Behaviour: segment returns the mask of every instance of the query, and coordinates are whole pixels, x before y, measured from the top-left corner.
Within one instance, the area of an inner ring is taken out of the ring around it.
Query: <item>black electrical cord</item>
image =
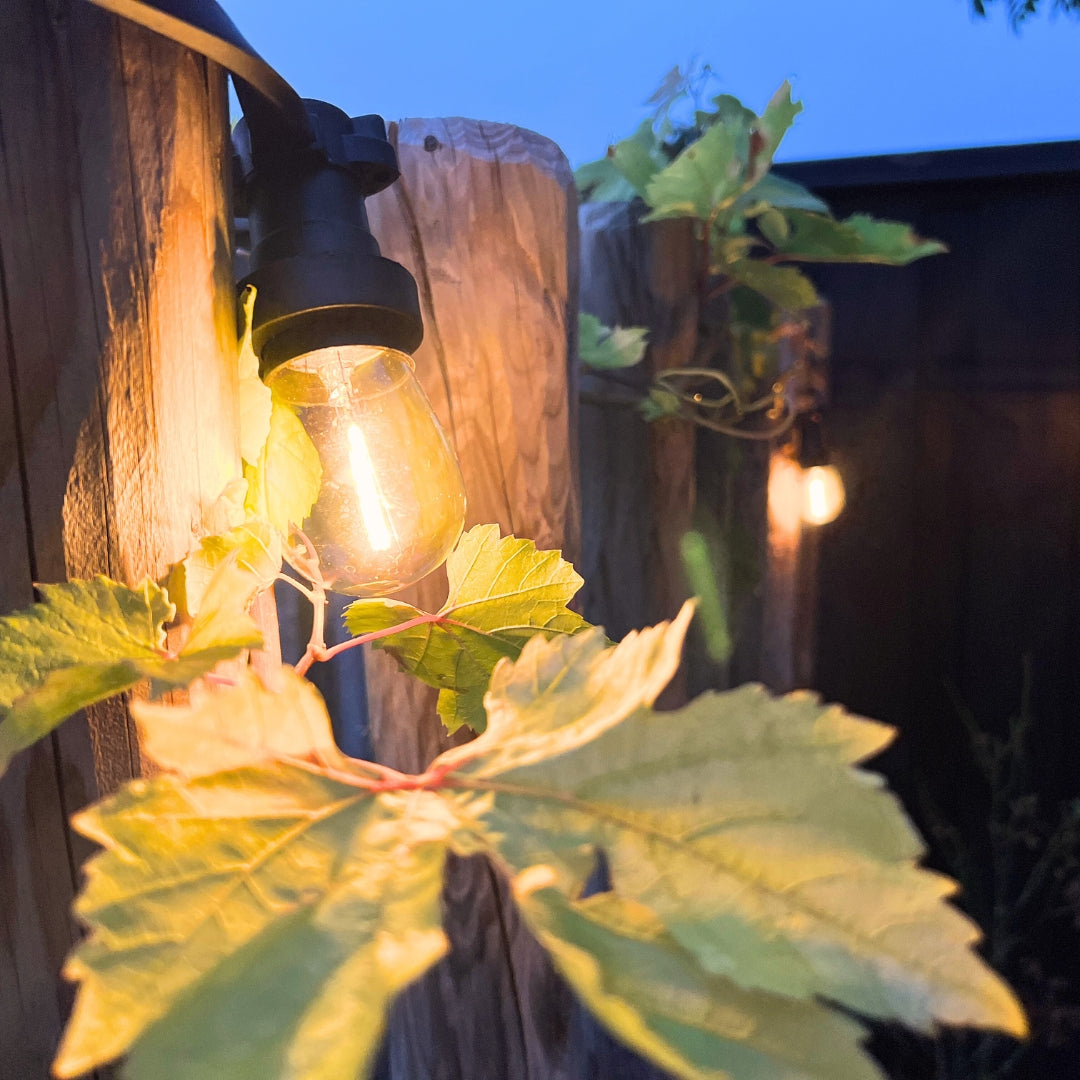
[[[275,147],[283,154],[312,144],[314,134],[304,103],[287,81],[258,54],[215,0],[88,0],[97,6],[154,31],[209,58],[233,74],[238,97],[254,139],[260,146]]]

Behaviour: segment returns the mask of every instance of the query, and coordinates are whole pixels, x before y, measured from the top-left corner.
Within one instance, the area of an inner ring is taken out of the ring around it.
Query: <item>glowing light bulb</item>
[[[810,467],[804,471],[802,487],[803,493],[802,520],[810,525],[824,525],[836,519],[844,507],[846,497],[842,479],[837,471],[832,465]]]
[[[324,474],[319,495],[303,527],[319,553],[324,577],[332,590],[355,596],[386,595],[418,580],[442,564],[462,532],[465,510],[464,486],[457,459],[414,374],[411,360],[403,352],[366,346],[346,346],[318,350],[298,357],[271,371],[267,380],[277,395],[294,408],[320,454]]]

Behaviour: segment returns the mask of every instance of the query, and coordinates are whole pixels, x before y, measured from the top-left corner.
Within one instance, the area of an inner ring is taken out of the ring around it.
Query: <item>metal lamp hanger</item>
[[[328,103],[303,98],[254,50],[216,0],[88,0],[99,7],[159,33],[209,58],[231,72],[244,115],[233,136],[251,235],[250,273],[241,285],[253,284],[258,289],[252,337],[263,377],[291,358],[317,349],[345,345],[367,345],[413,353],[424,337],[418,294],[413,277],[402,265],[382,257],[369,227],[363,200],[393,183],[399,176],[397,157],[380,116],[351,117]]]

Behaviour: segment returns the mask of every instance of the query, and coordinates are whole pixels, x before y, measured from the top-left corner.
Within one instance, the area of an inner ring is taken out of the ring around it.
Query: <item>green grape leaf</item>
[[[441,754],[436,764],[463,769],[470,777],[484,779],[546,760],[586,745],[640,707],[652,704],[677,670],[684,638],[695,609],[695,601],[686,601],[675,620],[629,633],[615,648],[609,648],[602,628],[591,627],[572,637],[562,639],[567,648],[551,651],[527,645],[515,665],[505,661],[496,668],[486,700],[488,719],[486,730],[474,741]],[[567,699],[578,707],[572,717],[566,711]]]
[[[599,370],[620,369],[636,365],[644,358],[647,347],[648,328],[638,327],[606,327],[595,316],[585,313],[579,313],[579,358],[585,366]]]
[[[697,125],[703,129],[718,123],[743,128],[750,130],[758,120],[757,115],[736,97],[729,94],[719,94],[711,99],[714,108],[712,111],[698,110],[695,115]]]
[[[651,387],[647,396],[639,403],[638,410],[643,419],[650,423],[664,419],[677,418],[682,415],[682,409],[679,397],[672,392],[658,387]]]
[[[245,523],[249,518],[244,506],[248,488],[248,481],[242,478],[235,478],[227,483],[222,492],[204,513],[202,525],[207,535],[221,535]]]
[[[637,196],[637,191],[615,164],[611,152],[605,157],[579,166],[574,172],[574,180],[582,202],[629,202]]]
[[[825,203],[802,185],[770,172],[763,176],[738,199],[734,208],[746,216],[753,216],[768,207],[780,209],[798,209],[827,214],[830,210]]]
[[[825,215],[794,209],[784,210],[787,226],[786,231],[773,228],[766,219],[759,219],[760,228],[779,253],[788,258],[806,262],[869,263],[902,266],[927,256],[947,252],[947,247],[939,241],[926,239],[916,234],[909,225],[891,221],[877,220],[865,214],[856,214],[842,221]]]
[[[238,567],[252,575],[258,592],[269,588],[280,571],[282,563],[282,535],[266,521],[251,519],[223,533],[203,538],[196,549],[173,568],[168,581],[169,596],[180,612],[193,617],[197,615],[215,571],[230,557]]]
[[[790,85],[786,80],[778,89],[754,125],[746,181],[748,185],[757,184],[771,169],[775,153],[796,118],[804,110],[801,102],[792,101]]]
[[[526,921],[590,1011],[623,1041],[681,1080],[881,1080],[882,1075],[859,1047],[864,1032],[858,1025],[817,1003],[743,989],[730,979],[704,972],[647,908],[607,893],[573,904],[556,889],[545,888],[517,897]]]
[[[252,594],[244,590],[249,579],[227,563],[207,591],[210,599],[179,656],[169,657],[163,627],[176,614],[166,592],[148,579],[134,590],[103,577],[41,587],[42,601],[23,611],[0,619],[0,775],[15,753],[33,744],[77,711],[151,679],[154,692],[185,686],[244,649],[261,645],[259,631],[244,609]]]
[[[170,705],[133,700],[131,710],[139,729],[141,750],[161,768],[190,778],[280,759],[309,762],[323,766],[342,767],[345,760],[335,745],[328,713],[315,687],[286,667],[279,673],[274,691],[266,688],[251,669],[244,669],[234,678],[235,685],[222,690],[193,686],[188,705]]]
[[[242,458],[252,464],[256,463],[270,433],[272,402],[272,393],[259,377],[259,362],[252,345],[252,327],[256,290],[254,286],[248,285],[240,297],[242,321],[243,325],[239,348],[239,385],[238,389],[240,448]]]
[[[478,733],[486,728],[486,711],[484,707],[485,685],[479,684],[461,690],[443,689],[439,691],[437,702],[437,712],[448,733],[453,734],[465,725]]]
[[[642,220],[651,221],[677,217],[692,217],[706,221],[734,200],[743,188],[746,162],[740,154],[740,133],[730,126],[718,125],[708,129],[699,139],[687,147],[668,165],[654,176],[646,188],[645,199],[652,211]]]
[[[776,306],[785,311],[796,312],[812,307],[819,303],[818,295],[811,281],[795,267],[775,265],[758,259],[738,259],[721,267],[721,272],[763,296]]]
[[[221,564],[215,571],[204,592],[199,612],[193,621],[184,646],[176,657],[157,662],[141,661],[138,668],[151,680],[151,691],[155,696],[169,689],[187,686],[212,670],[218,663],[235,657],[246,649],[261,648],[263,641],[260,630],[248,611],[249,605],[260,588],[260,581],[255,575],[241,566],[234,555]]]
[[[652,121],[647,120],[640,125],[633,135],[611,146],[603,159],[580,166],[575,172],[575,182],[583,200],[596,202],[627,202],[643,194],[651,178],[667,164],[667,159],[653,129]]]
[[[698,601],[699,625],[708,656],[717,663],[725,663],[730,660],[734,647],[729,614],[730,609],[728,555],[725,544],[717,537],[713,543],[700,531],[690,529],[680,540],[680,556],[687,583]]]
[[[643,195],[653,176],[661,169],[667,165],[668,161],[655,135],[651,121],[647,120],[641,124],[632,136],[615,144],[611,149],[610,156],[615,167],[633,188],[635,195]]]
[[[394,994],[437,960],[446,949],[439,908],[443,864],[456,830],[468,830],[483,801],[421,792],[373,794],[310,766],[273,762],[184,779],[166,775],[135,782],[75,820],[80,831],[106,849],[91,862],[76,910],[91,932],[69,959],[64,973],[80,983],[76,1004],[53,1070],[58,1077],[73,1077],[126,1053],[125,1075],[135,1080],[167,1076],[182,1080],[326,1080],[364,1075],[378,1046],[387,1007]]]
[[[557,551],[539,551],[531,540],[501,536],[497,525],[477,526],[464,535],[446,562],[449,585],[448,599],[438,613],[428,617],[411,606],[398,601],[378,599],[356,601],[346,609],[345,624],[354,636],[377,633],[412,620],[425,621],[374,642],[375,647],[390,651],[402,669],[434,687],[463,696],[451,706],[448,695],[441,695],[440,714],[452,723],[465,723],[480,732],[486,724],[480,698],[497,663],[505,657],[516,658],[531,636],[574,635],[589,625],[566,606],[581,587],[582,579]]]
[[[600,632],[528,643],[517,663],[497,667],[487,697],[488,731],[474,743],[447,752],[435,765],[456,766],[455,785],[495,794],[485,820],[502,862],[515,875],[541,865],[564,894],[576,897],[591,872],[597,847],[606,854],[616,895],[649,907],[673,938],[706,970],[744,988],[797,998],[833,1000],[869,1016],[898,1019],[925,1031],[938,1021],[1024,1033],[1026,1020],[1010,990],[969,948],[979,935],[973,923],[943,901],[955,890],[952,881],[916,867],[922,843],[879,778],[852,767],[887,746],[893,730],[821,704],[808,693],[774,699],[758,687],[704,696],[677,712],[657,713],[646,707],[673,668],[686,623],[684,618],[606,649]]]
[[[282,534],[288,534],[291,525],[302,525],[318,496],[322,478],[322,469],[318,452],[300,420],[289,406],[274,398],[268,436],[255,464],[245,464],[244,474],[249,484],[245,505],[249,515],[267,521]]]

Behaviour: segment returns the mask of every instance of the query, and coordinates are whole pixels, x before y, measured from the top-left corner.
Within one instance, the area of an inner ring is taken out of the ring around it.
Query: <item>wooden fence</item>
[[[222,70],[178,46],[85,5],[43,0],[6,0],[0,8],[0,458],[0,613],[26,606],[35,583],[103,572],[132,583],[161,573],[191,546],[206,508],[238,470],[235,375],[227,362],[236,338],[228,179],[227,100]],[[470,501],[470,522],[490,522],[564,552],[592,575],[585,609],[617,634],[673,613],[685,591],[678,567],[678,540],[693,512],[695,433],[683,425],[648,428],[636,418],[583,412],[589,530],[582,550],[575,336],[579,295],[577,206],[569,165],[553,143],[510,126],[447,119],[406,121],[394,129],[403,180],[369,204],[373,228],[385,252],[415,272],[428,336],[416,359],[418,374],[461,455]],[[449,867],[444,902],[452,952],[396,1004],[378,1073],[388,1080],[631,1080],[658,1075],[608,1040],[586,1017],[516,915],[504,882],[482,860],[457,860]],[[45,1078],[72,995],[57,973],[78,932],[68,913],[87,848],[67,827],[68,814],[142,770],[139,748],[123,701],[75,718],[12,766],[0,788],[0,1080]],[[594,210],[585,215],[586,303],[613,321],[646,321],[655,331],[649,364],[656,369],[679,359],[698,316],[680,277],[686,237],[677,227],[656,232],[644,262],[634,254],[643,237],[629,219],[600,227]],[[429,690],[402,678],[383,654],[319,673],[346,748],[418,772],[447,744]],[[413,590],[412,600],[437,606],[446,582],[437,575]],[[286,658],[302,630],[282,604]],[[275,635],[275,612],[263,604],[263,625]]]

